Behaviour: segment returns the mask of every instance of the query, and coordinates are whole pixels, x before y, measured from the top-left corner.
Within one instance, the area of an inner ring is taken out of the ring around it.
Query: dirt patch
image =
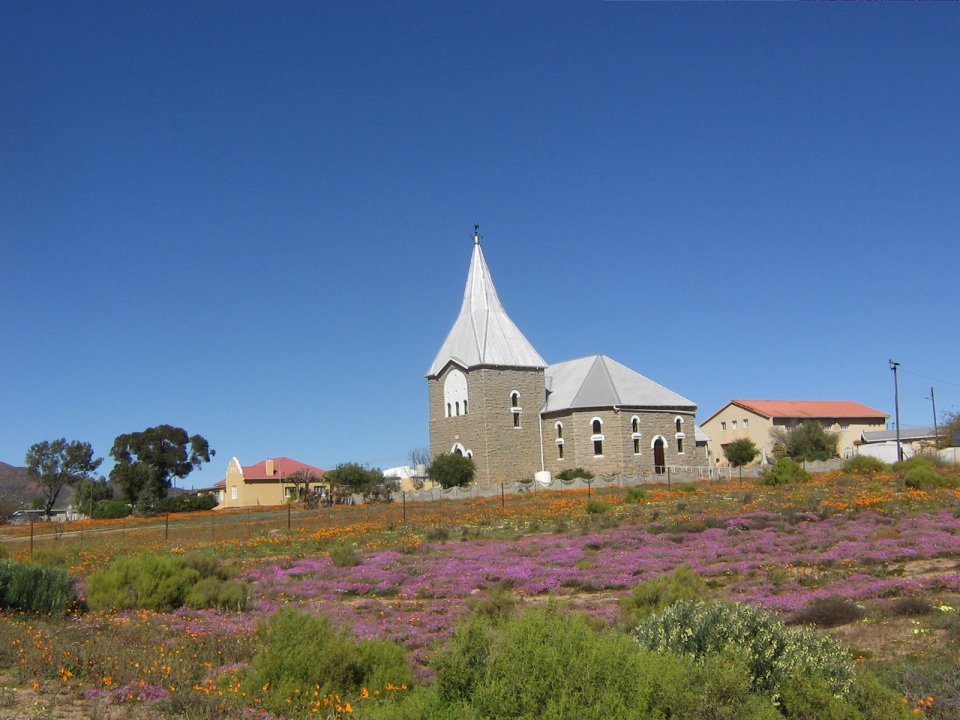
[[[55,690],[42,683],[34,689],[28,681],[24,684],[18,678],[3,675],[0,679],[0,720],[164,720],[164,716],[139,703],[121,704],[104,700],[87,700],[81,690],[64,688]]]

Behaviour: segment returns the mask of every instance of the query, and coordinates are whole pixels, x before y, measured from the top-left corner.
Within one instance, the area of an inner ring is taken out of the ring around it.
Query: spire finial
[[[480,243],[481,236],[479,232],[479,224],[474,224],[474,241],[475,245],[479,245]]]

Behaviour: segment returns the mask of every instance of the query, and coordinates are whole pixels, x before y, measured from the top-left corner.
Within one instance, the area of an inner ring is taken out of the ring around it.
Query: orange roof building
[[[719,465],[727,464],[723,448],[731,442],[743,438],[750,438],[761,451],[760,462],[765,462],[772,455],[773,443],[770,432],[774,428],[790,429],[804,422],[812,421],[820,423],[825,430],[839,435],[838,452],[843,457],[854,455],[854,447],[861,441],[862,433],[886,429],[888,414],[853,401],[769,400],[756,400],[734,399],[704,421],[701,426],[710,439],[708,446],[710,457]]]
[[[317,480],[309,484],[310,490],[321,491],[329,485],[323,480],[326,470],[286,457],[270,458],[249,466],[241,466],[238,460],[235,456],[230,460],[225,477],[214,486],[218,496],[218,509],[257,506],[281,505],[292,498],[295,488],[289,481],[290,476],[302,471],[314,476]]]

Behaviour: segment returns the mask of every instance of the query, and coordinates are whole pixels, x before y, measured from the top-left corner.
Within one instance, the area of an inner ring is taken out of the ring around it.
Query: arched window
[[[685,435],[683,431],[683,419],[678,415],[675,419],[675,426],[676,430],[675,437],[678,454],[684,454],[684,443]]]
[[[447,410],[447,417],[453,415],[452,410],[454,410],[456,415],[460,415],[460,408],[462,402],[463,410],[463,415],[467,413],[467,403],[468,393],[466,375],[458,369],[452,368],[448,373],[444,381],[444,400]]]
[[[556,430],[557,434],[557,439],[562,439],[563,437],[563,426],[561,422],[557,422],[555,425]]]
[[[603,454],[603,446],[604,436],[602,433],[602,419],[594,417],[591,421],[591,426],[592,432],[591,439],[593,443],[594,453],[594,457],[601,457]]]
[[[678,415],[675,419],[675,433],[679,433],[683,432],[683,419]]]
[[[518,391],[512,391],[510,394],[511,411],[514,428],[521,428],[521,418],[520,395]]]
[[[633,416],[631,420],[631,429],[632,433],[639,433],[639,419],[637,416]]]
[[[642,435],[640,432],[640,418],[636,415],[631,418],[631,436],[633,447],[633,455],[641,455],[641,443]]]

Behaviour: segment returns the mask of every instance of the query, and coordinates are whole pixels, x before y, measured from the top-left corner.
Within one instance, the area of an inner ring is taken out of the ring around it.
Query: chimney
[[[267,459],[265,462],[265,474],[268,476],[274,476],[274,459]]]

